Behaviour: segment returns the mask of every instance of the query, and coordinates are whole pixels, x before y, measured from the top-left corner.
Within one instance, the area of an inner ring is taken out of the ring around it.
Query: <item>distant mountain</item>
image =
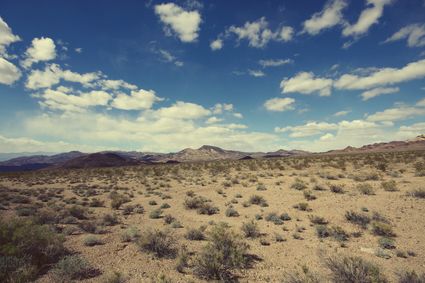
[[[396,141],[377,143],[362,146],[358,148],[350,146],[340,150],[332,150],[325,153],[326,154],[334,154],[351,153],[374,152],[396,151],[417,150],[421,149],[425,149],[425,135],[420,135],[416,137],[416,138],[404,141]]]
[[[17,153],[0,153],[0,162],[12,159],[13,158],[15,158],[25,156],[44,155],[53,155],[56,153],[46,152],[19,152]]]
[[[231,150],[226,150],[219,147],[208,145],[204,145],[197,149],[187,148],[175,153],[161,153],[129,151],[106,151],[89,154],[76,151],[51,155],[38,155],[18,157],[6,161],[0,162],[0,172],[25,171],[46,168],[84,168],[107,167],[125,166],[140,165],[144,164],[194,162],[218,160],[244,160],[260,158],[268,158],[309,155],[313,153],[300,150],[285,150],[281,149],[273,152],[246,152]],[[425,149],[425,135],[421,135],[413,139],[404,141],[397,141],[378,143],[363,146],[358,148],[350,146],[340,150],[333,150],[319,154],[340,154],[370,152],[395,151]]]
[[[81,168],[92,168],[113,167],[130,166],[143,164],[143,162],[133,159],[124,157],[114,153],[92,153],[94,154],[89,154],[81,156],[74,158],[56,166],[56,168],[74,169]]]

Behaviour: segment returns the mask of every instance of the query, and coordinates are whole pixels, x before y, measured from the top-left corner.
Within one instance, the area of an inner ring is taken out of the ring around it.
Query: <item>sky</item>
[[[242,151],[271,151],[279,149],[299,149],[313,151],[324,151],[379,142],[410,139],[425,132],[425,0],[419,0],[285,0],[244,0],[214,1],[186,0],[164,1],[114,1],[0,0],[0,152],[61,152],[75,150],[90,152],[105,150],[130,150],[154,152],[174,152],[188,147],[197,148],[205,144]]]

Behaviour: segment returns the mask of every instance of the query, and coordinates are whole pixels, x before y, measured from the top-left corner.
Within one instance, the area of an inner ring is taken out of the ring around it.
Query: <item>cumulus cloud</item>
[[[5,21],[0,17],[0,55],[5,56],[6,54],[6,49],[9,45],[13,43],[21,40],[20,37],[14,34],[13,33],[11,29]]]
[[[101,78],[102,74],[99,72],[94,72],[81,74],[67,70],[63,70],[59,65],[55,64],[51,64],[46,66],[44,70],[32,70],[29,74],[25,85],[27,89],[32,89],[49,88],[57,84],[62,80],[66,81],[71,82],[79,83],[86,87],[93,86],[93,82]]]
[[[291,98],[271,98],[264,103],[264,107],[269,111],[281,112],[289,110],[293,110],[294,108],[295,99]]]
[[[218,123],[223,121],[223,119],[215,117],[216,116],[213,116],[211,117],[206,120],[206,124],[213,124]]]
[[[0,83],[2,84],[11,85],[21,77],[21,71],[12,63],[3,58],[0,57]]]
[[[401,107],[390,108],[383,111],[377,112],[373,114],[368,116],[366,120],[374,122],[386,121],[390,121],[390,122],[409,119],[417,116],[421,116],[425,115],[425,108],[421,108],[412,106],[399,106]]]
[[[201,16],[199,12],[195,10],[193,11],[187,11],[177,5],[173,3],[168,3],[164,4],[160,4],[155,6],[155,13],[159,16],[161,21],[164,25],[165,30],[167,35],[176,34],[182,42],[194,42],[198,37],[199,29],[201,22]]]
[[[102,89],[107,90],[117,90],[121,88],[133,90],[137,90],[137,86],[124,81],[125,80],[115,80],[103,79],[105,80],[100,80],[98,83]]]
[[[32,95],[42,100],[39,103],[41,106],[52,110],[57,110],[75,112],[80,112],[85,111],[88,107],[99,106],[106,106],[113,96],[103,91],[93,91],[81,93],[67,93],[65,88],[55,90],[49,89],[44,90],[42,93]]]
[[[377,23],[383,14],[384,6],[392,3],[392,0],[366,0],[367,8],[362,11],[356,23],[352,24],[347,24],[342,33],[345,36],[352,36],[357,37],[367,33],[371,26]]]
[[[31,67],[35,63],[42,61],[48,61],[52,60],[56,58],[56,47],[54,41],[50,38],[40,37],[42,38],[34,38],[30,47],[26,51],[24,60],[20,62],[22,66],[27,69]]]
[[[410,63],[403,67],[399,69],[395,68],[386,68],[378,69],[365,76],[360,76],[353,74],[345,74],[340,77],[334,84],[336,88],[343,89],[348,89],[352,90],[357,89],[368,89],[377,87],[381,86],[392,85],[398,83],[404,82],[425,77],[425,60],[421,60],[414,62]]]
[[[259,62],[258,62],[263,68],[272,67],[276,67],[288,64],[293,63],[293,60],[291,59],[268,59],[266,60],[259,60]]]
[[[333,116],[338,117],[345,116],[351,112],[350,110],[341,110],[343,111],[339,111],[333,114]]]
[[[404,39],[407,39],[407,45],[410,47],[421,47],[425,46],[425,24],[412,24],[402,28],[390,37],[383,42],[386,43],[397,41]]]
[[[304,125],[297,126],[277,127],[275,128],[275,132],[280,133],[290,132],[289,136],[293,138],[298,138],[311,136],[320,134],[324,131],[330,130],[334,130],[338,128],[338,125],[334,123],[321,122],[317,122],[316,121],[312,122],[309,122]]]
[[[313,35],[318,35],[321,31],[344,23],[343,16],[342,12],[347,5],[347,0],[332,0],[327,2],[322,10],[312,15],[312,17],[303,23],[303,32]]]
[[[268,28],[269,25],[265,17],[263,17],[258,20],[253,22],[247,22],[242,26],[238,27],[234,26],[229,27],[225,33],[227,37],[233,34],[237,36],[238,41],[244,40],[248,41],[249,46],[256,48],[262,48],[266,46],[270,41],[282,41],[286,42],[292,40],[294,31],[292,27],[287,26],[283,26],[274,31]]]
[[[390,88],[378,87],[364,92],[361,94],[363,102],[364,101],[365,101],[378,96],[385,94],[390,94],[394,93],[399,92],[400,89],[397,87]]]
[[[211,114],[211,111],[207,109],[200,105],[192,103],[186,102],[178,101],[170,107],[164,107],[159,109],[154,112],[155,116],[164,118],[177,119],[197,119],[202,118]]]
[[[316,92],[318,92],[320,96],[328,96],[331,94],[331,90],[333,82],[332,79],[322,78],[316,78],[313,73],[309,72],[301,72],[291,78],[286,78],[281,81],[280,86],[283,93],[289,93],[296,92],[304,94],[310,94]]]
[[[212,109],[211,109],[213,114],[221,114],[226,111],[228,112],[233,111],[234,107],[233,104],[221,103],[216,103]]]
[[[146,91],[146,90],[141,89],[137,91],[131,91],[130,95],[125,94],[120,92],[112,101],[111,106],[118,109],[127,110],[141,110],[150,109],[156,101],[162,101],[163,99],[156,96],[153,90]]]
[[[223,47],[223,40],[221,39],[217,39],[215,40],[210,43],[210,47],[213,51],[222,49]]]

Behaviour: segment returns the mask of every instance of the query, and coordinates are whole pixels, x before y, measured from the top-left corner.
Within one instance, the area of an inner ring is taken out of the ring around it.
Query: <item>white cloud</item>
[[[123,93],[119,93],[112,101],[111,106],[118,109],[127,110],[141,110],[150,109],[156,101],[162,101],[163,99],[156,96],[153,90],[146,91],[146,90],[141,89],[137,91],[131,91],[131,94],[129,95]]]
[[[334,115],[333,113],[333,116],[338,117],[345,116],[351,112],[350,110],[343,110],[338,112],[337,111]]]
[[[385,43],[397,41],[404,39],[407,39],[407,45],[410,47],[421,47],[425,46],[425,24],[412,24],[402,28],[387,39],[383,42]]]
[[[206,120],[206,124],[213,124],[218,123],[223,121],[223,119],[215,117],[214,115],[213,117],[211,117]]]
[[[416,106],[421,107],[425,107],[425,98],[423,99],[422,99],[416,103]]]
[[[332,130],[336,130],[338,127],[338,125],[333,123],[321,122],[317,122],[313,121],[315,122],[308,122],[307,124],[298,126],[289,126],[281,128],[277,127],[275,128],[275,132],[279,133],[290,132],[289,136],[293,138],[299,138],[317,135],[322,133],[323,131]]]
[[[21,73],[19,69],[12,63],[3,58],[0,57],[0,83],[2,84],[11,85],[21,77]]]
[[[217,39],[215,40],[210,43],[210,47],[213,51],[222,49],[223,47],[223,40],[221,39]]]
[[[259,70],[248,70],[248,74],[251,76],[256,77],[263,77],[267,75],[263,72],[264,71]]]
[[[287,64],[293,63],[293,60],[291,59],[270,59],[266,60],[259,60],[259,62],[258,62],[263,68],[272,67],[276,67],[281,66]]]
[[[375,97],[379,96],[383,94],[390,94],[394,93],[399,92],[400,89],[397,87],[390,88],[378,87],[364,92],[361,94],[363,102],[364,101],[365,101]]]
[[[155,13],[159,16],[161,21],[164,23],[165,27],[166,34],[172,34],[173,31],[179,38],[183,42],[194,42],[198,38],[199,28],[201,21],[201,14],[197,11],[186,11],[179,6],[173,3],[169,3],[165,4],[160,4],[155,6]]]
[[[60,66],[56,64],[51,64],[46,66],[44,70],[32,70],[28,76],[26,83],[26,88],[31,89],[50,88],[50,87],[59,83],[61,79],[71,82],[79,83],[86,87],[93,86],[93,82],[99,79],[103,75],[99,72],[95,72],[82,74],[77,73],[67,70],[62,70]]]
[[[379,69],[365,76],[360,76],[352,74],[344,74],[335,82],[334,87],[341,89],[348,89],[352,90],[357,89],[368,89],[376,87],[390,85],[416,79],[419,79],[425,77],[425,59],[410,63],[403,67],[399,69],[393,68],[385,68]]]
[[[13,43],[21,40],[19,36],[13,34],[12,30],[11,29],[5,21],[0,17],[0,55],[5,56],[6,54],[6,49],[9,45]]]
[[[368,116],[366,120],[374,122],[387,121],[391,121],[391,122],[400,120],[404,120],[412,118],[416,116],[421,116],[425,115],[425,108],[421,108],[410,106],[405,106],[401,105],[403,106],[392,108],[386,109],[383,111],[374,113],[374,114]]]
[[[379,20],[383,14],[384,6],[392,3],[392,0],[366,0],[367,5],[368,7],[362,11],[356,23],[354,24],[349,24],[344,28],[342,32],[344,36],[352,36],[356,37],[364,34],[368,32],[369,28],[374,24],[378,23]]]
[[[229,27],[226,31],[226,36],[233,34],[237,36],[238,40],[248,40],[249,46],[257,48],[262,48],[266,46],[271,40],[278,41],[282,41],[286,42],[292,40],[294,31],[292,27],[287,26],[283,26],[278,29],[274,32],[268,28],[268,23],[264,16],[258,20],[253,22],[246,22],[243,26],[239,27],[233,26]]]
[[[80,144],[72,144],[62,141],[53,142],[43,141],[33,139],[24,137],[13,138],[0,135],[0,146],[1,152],[5,153],[16,152],[35,152],[46,151],[47,148],[51,152],[60,152],[71,151],[76,150],[86,152],[92,152],[104,150],[113,148],[107,148],[99,146],[91,146]]]
[[[122,80],[112,80],[106,79],[98,82],[102,89],[107,90],[117,90],[121,88],[133,90],[137,90],[137,86],[126,82]]]
[[[331,94],[331,90],[333,82],[332,79],[320,78],[315,78],[313,73],[309,72],[300,72],[295,76],[291,78],[286,78],[281,81],[280,86],[282,90],[282,93],[289,93],[296,92],[304,94],[310,94],[314,92],[318,92],[320,96],[328,96]]]
[[[103,91],[92,91],[84,93],[72,94],[66,93],[63,88],[60,90],[45,89],[42,93],[32,95],[42,100],[38,103],[43,107],[48,108],[52,110],[59,110],[67,112],[80,112],[85,111],[88,107],[101,106],[106,106],[113,96]]]
[[[42,37],[40,38],[34,38],[30,47],[26,50],[25,55],[25,60],[21,61],[21,65],[26,69],[31,67],[35,63],[42,61],[48,61],[52,60],[56,58],[56,47],[54,41],[50,38],[46,38]]]
[[[347,0],[329,0],[325,5],[322,11],[316,13],[312,15],[312,17],[304,22],[303,25],[304,26],[303,31],[313,35],[319,34],[322,30],[330,28],[334,26],[339,25],[344,23],[342,11],[347,5]]]
[[[202,106],[197,104],[179,101],[169,107],[164,107],[159,109],[154,112],[154,115],[160,117],[164,118],[177,119],[198,119],[207,116],[211,114],[210,110],[206,109]]]
[[[327,141],[331,140],[335,137],[334,135],[330,133],[328,133],[324,134],[324,135],[320,137],[320,141]]]
[[[271,98],[264,103],[264,106],[268,111],[272,111],[281,112],[288,110],[293,110],[294,108],[295,99],[291,98]]]
[[[234,107],[233,104],[220,103],[216,103],[212,109],[211,109],[213,114],[222,114],[224,110],[225,111],[233,111]]]
[[[235,118],[242,119],[243,117],[244,116],[240,113],[233,113],[233,115]]]
[[[83,51],[83,49],[81,48],[75,48],[75,52],[78,53],[82,53]]]
[[[158,52],[158,53],[161,57],[163,61],[170,63],[172,63],[175,65],[179,67],[181,67],[185,64],[183,62],[177,59],[177,57],[173,55],[168,51],[161,49]]]

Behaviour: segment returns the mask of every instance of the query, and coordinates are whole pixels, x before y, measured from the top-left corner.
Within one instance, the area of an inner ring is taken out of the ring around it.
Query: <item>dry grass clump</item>
[[[148,230],[140,235],[140,236],[136,243],[143,250],[152,253],[159,258],[173,258],[176,256],[177,250],[176,246],[177,242],[174,235],[172,234],[170,230]]]

